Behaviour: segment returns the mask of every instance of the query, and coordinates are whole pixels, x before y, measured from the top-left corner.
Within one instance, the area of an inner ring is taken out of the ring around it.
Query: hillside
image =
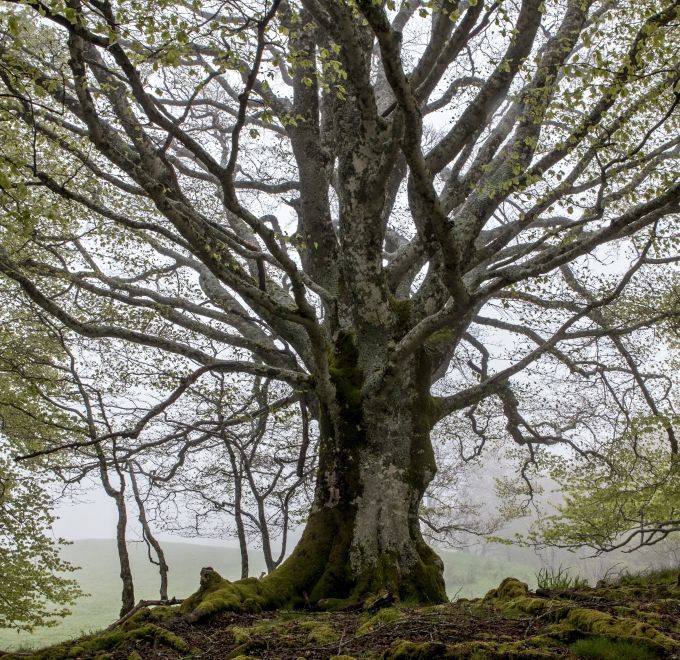
[[[120,581],[114,540],[80,540],[64,549],[63,557],[81,569],[75,574],[84,591],[91,596],[80,599],[73,608],[73,613],[56,627],[37,629],[31,634],[0,631],[0,649],[35,648],[55,643],[104,628],[116,619],[120,606]],[[200,569],[205,566],[211,566],[227,579],[237,579],[240,574],[240,557],[238,549],[185,543],[165,543],[164,547],[170,567],[169,584],[169,595],[181,598],[194,592],[198,586]],[[443,552],[447,590],[450,596],[469,597],[481,596],[489,589],[500,582],[504,576],[511,574],[534,585],[534,569],[528,566],[456,552]],[[148,562],[144,545],[140,543],[131,543],[130,552],[134,573],[137,600],[158,598],[158,575],[156,567]],[[263,562],[253,553],[251,560],[251,574],[257,576],[264,568]]]
[[[640,660],[656,658],[677,658],[680,651],[680,587],[677,582],[677,570],[592,588],[586,587],[530,591],[524,583],[508,577],[482,599],[460,599],[448,605],[416,608],[386,607],[378,610],[366,604],[356,610],[332,613],[312,612],[292,612],[251,614],[222,611],[196,617],[202,602],[213,602],[229,584],[210,574],[202,593],[181,607],[145,609],[114,630],[47,649],[28,656],[7,656],[6,660],[62,660],[68,658],[97,658],[101,660],[122,660],[198,658],[208,660],[227,658],[281,660],[308,658],[316,660],[420,660],[440,658],[481,659],[520,658],[595,658],[614,660]]]

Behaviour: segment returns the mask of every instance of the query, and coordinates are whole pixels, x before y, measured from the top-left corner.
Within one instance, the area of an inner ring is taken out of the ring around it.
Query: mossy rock
[[[526,614],[534,615],[542,613],[554,606],[554,601],[547,600],[542,598],[526,596],[520,596],[513,599],[504,604],[502,609],[506,613],[512,612],[514,611]]]
[[[582,632],[593,633],[608,637],[642,642],[655,649],[668,653],[680,651],[680,643],[660,632],[650,624],[630,618],[616,618],[607,613],[585,608],[572,608],[568,613],[564,621],[566,625]]]
[[[513,577],[506,577],[497,588],[489,591],[484,598],[486,600],[492,599],[509,600],[524,596],[528,596],[529,590],[527,584]]]
[[[280,634],[283,628],[291,624],[288,621],[277,618],[269,621],[266,621],[249,626],[230,626],[228,630],[233,635],[235,643],[239,645],[245,644],[256,637],[270,637],[275,634]]]
[[[180,609],[178,605],[173,606],[165,606],[145,607],[140,609],[120,626],[122,629],[129,630],[148,622],[159,622],[168,621],[174,618],[180,614]]]
[[[253,633],[252,627],[230,626],[228,631],[233,635],[234,641],[237,645],[242,645],[246,643],[252,639]]]
[[[232,635],[237,646],[232,652],[241,655],[248,652],[255,652],[265,644],[268,639],[298,637],[306,634],[305,643],[312,646],[324,646],[338,640],[339,636],[326,615],[310,618],[305,618],[297,613],[290,613],[267,622],[259,623],[249,626],[230,626],[229,631]]]
[[[302,627],[309,630],[306,640],[307,644],[321,646],[333,643],[339,639],[339,635],[335,629],[328,623],[322,622],[311,621],[302,623]]]
[[[160,644],[185,654],[189,650],[189,646],[182,638],[168,630],[150,623],[144,625],[127,628],[122,627],[114,630],[95,635],[87,636],[75,641],[59,644],[37,652],[30,657],[34,660],[64,660],[81,656],[96,656],[104,652],[144,638],[157,640]]]
[[[186,615],[189,620],[194,622],[222,611],[228,611],[257,614],[266,609],[273,609],[282,603],[278,602],[264,582],[254,578],[248,578],[233,582],[223,579],[213,568],[208,567],[201,570],[201,580],[199,590],[193,594],[182,603],[180,612]]]

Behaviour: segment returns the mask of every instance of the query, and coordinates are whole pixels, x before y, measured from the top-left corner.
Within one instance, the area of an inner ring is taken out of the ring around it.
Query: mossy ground
[[[29,656],[5,656],[9,659],[58,660],[69,658],[98,658],[102,660],[146,660],[150,658],[198,658],[206,659],[241,658],[345,660],[364,658],[378,660],[446,658],[562,658],[639,659],[680,657],[680,588],[671,580],[630,581],[618,585],[532,593],[518,580],[506,579],[483,599],[457,601],[451,604],[428,607],[394,607],[371,612],[297,612],[275,611],[257,613],[220,611],[194,622],[178,609],[143,610],[120,628],[39,651]]]

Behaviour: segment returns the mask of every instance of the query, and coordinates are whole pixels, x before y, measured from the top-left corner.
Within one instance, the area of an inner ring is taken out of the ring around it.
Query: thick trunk
[[[429,433],[432,408],[428,381],[419,382],[419,371],[416,365],[406,365],[398,378],[367,399],[361,399],[359,372],[350,365],[339,363],[333,369],[338,404],[335,411],[324,411],[321,422],[322,440],[315,504],[302,538],[292,556],[282,567],[283,572],[297,565],[301,559],[316,566],[317,574],[306,586],[307,597],[311,603],[327,598],[358,599],[367,594],[387,590],[402,599],[434,603],[446,601],[442,562],[425,543],[420,532],[418,512],[423,494],[436,469]]]
[[[356,604],[370,596],[389,591],[398,599],[421,603],[441,603],[447,600],[443,577],[443,563],[424,541],[420,532],[418,512],[423,494],[436,469],[429,433],[434,410],[429,391],[429,365],[424,357],[414,358],[388,383],[382,384],[373,395],[365,395],[363,372],[357,366],[356,351],[344,356],[341,350],[335,352],[331,372],[337,398],[333,405],[320,408],[321,441],[315,500],[303,535],[292,554],[281,566],[261,580],[224,583],[206,573],[201,590],[185,602],[184,609],[200,617],[224,607],[232,609],[251,609],[286,606],[335,608]]]

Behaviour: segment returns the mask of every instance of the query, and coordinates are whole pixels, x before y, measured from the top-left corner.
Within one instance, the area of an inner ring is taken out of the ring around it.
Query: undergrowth
[[[555,590],[582,589],[589,586],[588,581],[578,576],[572,576],[569,572],[569,568],[563,568],[561,565],[557,568],[542,568],[536,575],[538,589]]]
[[[614,586],[644,586],[652,584],[677,584],[680,576],[680,566],[671,567],[652,568],[632,573],[624,571],[618,576],[614,582]]]
[[[119,628],[24,655],[8,655],[6,660],[145,660],[149,658],[175,659],[195,657],[210,660],[243,657],[289,660],[302,657],[317,660],[419,660],[439,658],[528,660],[532,658],[587,658],[597,660],[641,660],[680,657],[680,588],[675,571],[648,571],[642,574],[618,576],[621,586],[603,585],[585,588],[585,582],[561,568],[553,572],[543,571],[538,575],[542,591],[533,592],[526,583],[510,576],[480,599],[460,599],[452,603],[426,607],[411,607],[403,603],[391,603],[376,612],[370,607],[331,613],[318,611],[236,612],[225,609],[203,617],[198,625],[180,609],[143,609]],[[205,588],[192,597],[197,601],[209,594]]]

